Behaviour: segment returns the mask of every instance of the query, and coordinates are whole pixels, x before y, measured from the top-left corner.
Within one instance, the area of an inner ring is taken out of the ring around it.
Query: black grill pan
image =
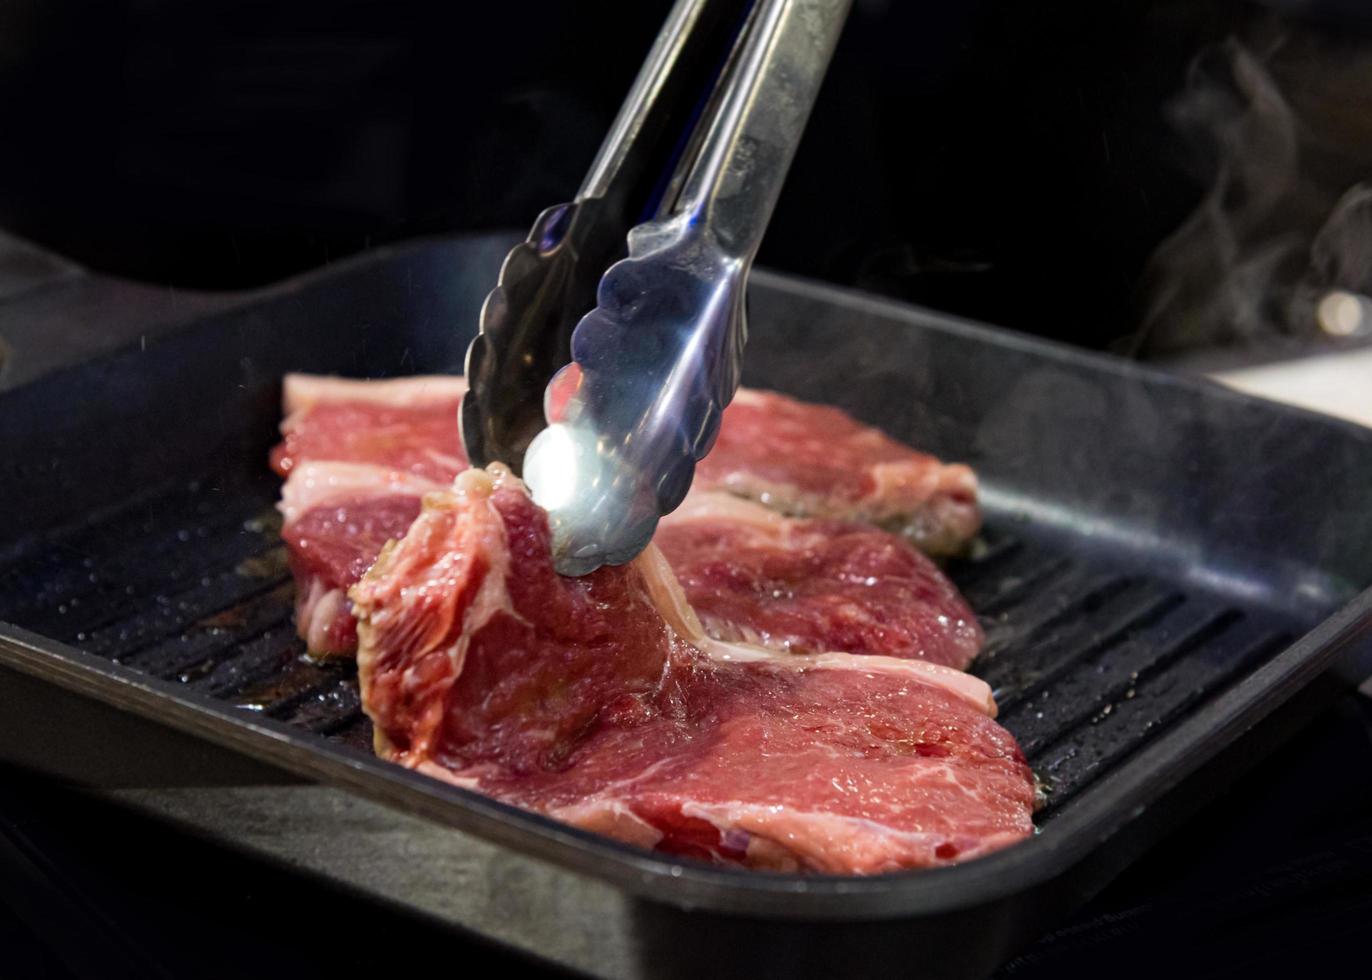
[[[333,785],[452,827],[499,868],[520,868],[606,927],[598,948],[571,941],[568,902],[528,902],[518,942],[567,965],[614,975],[698,975],[701,970],[794,975],[889,972],[944,977],[981,975],[1092,892],[1321,703],[1321,697],[1372,671],[1372,432],[1187,380],[985,329],[907,307],[760,272],[753,281],[747,382],[838,404],[904,440],[974,465],[982,477],[988,527],[976,553],[949,568],[987,627],[988,648],[975,669],[995,687],[1005,721],[1050,789],[1037,838],[955,869],[858,879],[751,874],[673,861],[617,845],[374,760],[351,668],[306,662],[291,623],[291,591],[272,508],[278,488],[265,463],[279,417],[279,377],[289,369],[376,376],[450,369],[459,362],[505,239],[441,241],[378,254],[281,287],[219,303],[146,340],[79,365],[47,372],[0,396],[0,729],[6,759],[107,786],[122,771],[168,783],[212,783],[270,770]],[[425,859],[400,849],[396,867]],[[343,846],[322,832],[312,848]]]

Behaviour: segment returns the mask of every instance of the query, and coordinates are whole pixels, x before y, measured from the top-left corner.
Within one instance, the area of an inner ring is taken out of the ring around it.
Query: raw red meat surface
[[[965,467],[945,466],[853,421],[837,410],[768,393],[743,390],[725,413],[720,441],[702,466],[689,501],[665,522],[659,538],[713,636],[750,640],[800,652],[830,649],[913,657],[963,668],[980,648],[981,631],[955,589],[936,568],[882,530],[850,522],[772,519],[764,509],[708,491],[711,486],[751,496],[780,509],[888,517],[885,523],[924,529],[912,537],[951,548],[976,528],[975,481]],[[457,408],[466,386],[463,378],[437,376],[366,382],[292,374],[286,378],[283,441],[273,452],[273,466],[288,478],[284,496],[295,499],[283,531],[297,578],[298,627],[314,653],[348,654],[355,648],[355,626],[345,594],[388,540],[402,535],[418,510],[422,493],[445,485],[466,466],[457,429]],[[838,456],[839,465],[820,464],[817,476],[798,463],[830,446]],[[935,490],[923,510],[898,510],[916,497],[911,487]],[[313,490],[305,493],[297,468],[349,463],[312,472]],[[747,470],[738,467],[744,441],[750,455]],[[776,481],[793,480],[783,495]]]
[[[360,381],[295,374],[287,376],[284,383],[285,418],[281,427],[283,440],[270,455],[274,470],[286,477],[296,465],[307,460],[369,463],[445,482],[468,467],[458,428],[458,407],[467,383],[459,376],[423,376],[382,381]]]
[[[282,531],[296,583],[296,629],[315,654],[351,654],[356,648],[356,625],[345,591],[364,574],[386,542],[401,537],[419,512],[422,494],[446,487],[457,473],[467,468],[457,425],[458,404],[467,387],[462,377],[428,376],[381,381],[363,381],[295,374],[284,379],[283,441],[270,454],[274,470],[287,477],[281,507],[286,517]]]
[[[450,491],[433,493],[403,540],[386,550],[351,594],[359,619],[359,671],[365,707],[375,724],[377,750],[383,757],[585,828],[676,854],[761,868],[864,874],[961,861],[1013,843],[1032,832],[1034,779],[1014,739],[992,720],[995,704],[982,680],[922,661],[835,653],[801,657],[707,638],[655,546],[630,565],[563,579],[552,568],[546,517],[513,478],[497,467],[463,473]]]
[[[980,528],[976,478],[970,467],[945,463],[916,451],[859,422],[837,408],[804,402],[777,393],[742,389],[723,414],[719,436],[711,452],[697,466],[693,490],[721,489],[756,500],[786,514],[863,521],[905,534],[922,550],[932,554],[953,554],[967,544]]]
[[[363,575],[387,541],[402,537],[419,512],[422,495],[449,485],[368,464],[306,461],[295,466],[285,484],[280,508],[284,517],[282,532],[296,584],[296,625],[311,652],[323,655],[350,654],[356,648],[356,627],[345,590]]]
[[[978,653],[983,637],[976,618],[954,586],[932,562],[901,537],[868,525],[848,522],[786,518],[761,505],[720,491],[692,492],[680,508],[662,521],[655,538],[707,632],[716,639],[754,643],[800,653],[839,651],[917,658],[963,670]]]

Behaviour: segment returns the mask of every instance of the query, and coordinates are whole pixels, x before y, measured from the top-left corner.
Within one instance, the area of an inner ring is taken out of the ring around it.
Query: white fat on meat
[[[920,683],[930,684],[948,691],[992,718],[996,717],[997,709],[990,686],[979,678],[953,668],[918,660],[873,655],[832,652],[799,656],[764,646],[716,640],[707,634],[665,558],[652,544],[635,560],[659,614],[684,639],[711,659],[723,663],[766,663],[789,670],[848,670],[905,677]]]
[[[392,468],[362,463],[305,461],[296,466],[283,486],[282,497],[277,506],[288,524],[309,511],[341,501],[392,494],[406,496],[420,496],[447,488],[446,484]]]
[[[352,379],[333,376],[293,373],[285,376],[283,383],[283,409],[286,416],[307,410],[320,403],[329,404],[348,402],[400,408],[414,408],[433,402],[446,402],[462,397],[467,389],[466,378],[460,375],[427,375],[375,380]]]
[[[305,642],[308,650],[328,652],[330,647],[329,632],[340,616],[347,612],[348,604],[345,591],[340,588],[328,586],[318,578],[309,578],[305,593],[296,602],[297,629]]]

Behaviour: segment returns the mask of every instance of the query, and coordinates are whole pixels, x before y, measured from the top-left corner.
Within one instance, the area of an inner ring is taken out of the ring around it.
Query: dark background
[[[0,225],[98,269],[180,287],[236,288],[273,281],[383,242],[457,230],[526,227],[540,209],[571,197],[668,6],[667,0],[503,0],[0,0]],[[1249,327],[1209,311],[1214,297],[1182,293],[1196,310],[1169,309],[1161,327],[1148,314],[1177,272],[1144,275],[1149,255],[1192,213],[1226,165],[1225,147],[1255,94],[1232,78],[1232,51],[1188,83],[1188,67],[1231,38],[1242,45],[1289,104],[1303,149],[1300,187],[1281,190],[1287,205],[1236,230],[1262,244],[1278,233],[1296,236],[1283,274],[1294,283],[1308,267],[1309,242],[1340,193],[1372,171],[1372,70],[1363,71],[1368,5],[1352,0],[1034,2],[858,0],[761,257],[762,263],[1085,345],[1145,353],[1307,329],[1279,311]],[[1262,144],[1237,149],[1259,175],[1282,169]],[[1234,270],[1205,270],[1201,292]]]

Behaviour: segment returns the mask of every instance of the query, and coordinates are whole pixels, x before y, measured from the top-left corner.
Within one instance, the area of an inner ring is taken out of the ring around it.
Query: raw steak
[[[664,525],[661,541],[712,635],[726,639],[746,639],[800,652],[831,649],[914,657],[964,668],[980,647],[980,630],[953,586],[930,564],[876,528],[834,522],[770,520],[761,508],[699,490]],[[344,591],[362,575],[386,540],[401,536],[419,511],[421,494],[445,484],[465,467],[456,420],[465,379],[440,375],[373,382],[290,374],[285,381],[284,441],[271,454],[274,467],[287,478],[285,535],[297,581],[297,624],[310,649],[317,654],[348,654],[356,647],[355,625]],[[966,467],[946,467],[851,421],[839,411],[771,394],[744,390],[725,413],[725,427],[715,453],[726,453],[740,431],[732,420],[741,415],[758,436],[757,405],[776,412],[778,445],[760,437],[753,447],[758,473],[780,473],[789,441],[807,424],[832,435],[850,458],[853,445],[872,443],[894,459],[885,472],[957,473]],[[820,476],[833,481],[828,505],[815,503],[824,486],[801,472],[813,509],[842,511],[858,482],[827,472]],[[310,471],[317,488],[304,490],[295,468],[342,461],[351,467]],[[973,502],[961,504],[959,520],[976,523],[975,481],[969,477]],[[742,492],[744,478],[736,473],[725,484]],[[397,470],[413,479],[397,481]],[[711,484],[707,473],[697,483]]]
[[[952,554],[963,548],[978,531],[980,524],[975,473],[965,465],[945,463],[916,451],[861,423],[837,408],[803,402],[777,393],[742,389],[723,414],[719,436],[711,452],[697,466],[693,489],[720,489],[751,498],[787,514],[861,521],[902,533],[928,554]]]
[[[707,633],[716,639],[754,643],[800,653],[839,651],[916,658],[964,670],[978,652],[983,638],[980,626],[957,589],[931,561],[900,537],[868,525],[846,522],[787,518],[759,504],[719,491],[692,492],[682,506],[662,522],[655,538]]]
[[[296,618],[298,631],[313,654],[349,654],[356,648],[356,625],[345,590],[362,576],[386,541],[402,536],[419,512],[423,493],[444,488],[467,465],[457,427],[457,408],[466,386],[462,377],[432,376],[380,381],[360,381],[295,374],[284,379],[283,442],[272,451],[272,466],[286,478],[281,506],[285,519],[282,533],[296,580]]]
[[[282,535],[296,584],[296,627],[312,654],[349,654],[356,649],[356,624],[345,591],[364,574],[387,541],[402,537],[420,511],[422,494],[446,488],[448,483],[368,464],[305,461],[295,464],[284,487],[280,508],[284,516]]]
[[[968,675],[921,661],[830,653],[805,658],[712,640],[705,635],[655,546],[631,564],[565,580],[552,569],[546,517],[501,467],[463,472],[450,492],[430,494],[404,540],[388,546],[351,594],[359,620],[359,671],[365,708],[375,723],[376,749],[382,757],[579,826],[675,854],[764,868],[863,874],[952,863],[1005,846],[1030,834],[1036,786],[1014,738],[992,721],[995,707],[985,683]]]
[[[272,467],[284,477],[299,463],[309,460],[368,463],[446,482],[468,466],[460,437],[456,413],[467,384],[461,376],[427,376],[371,381],[293,374],[287,375],[282,386],[285,417],[281,426],[283,441],[271,452]]]

